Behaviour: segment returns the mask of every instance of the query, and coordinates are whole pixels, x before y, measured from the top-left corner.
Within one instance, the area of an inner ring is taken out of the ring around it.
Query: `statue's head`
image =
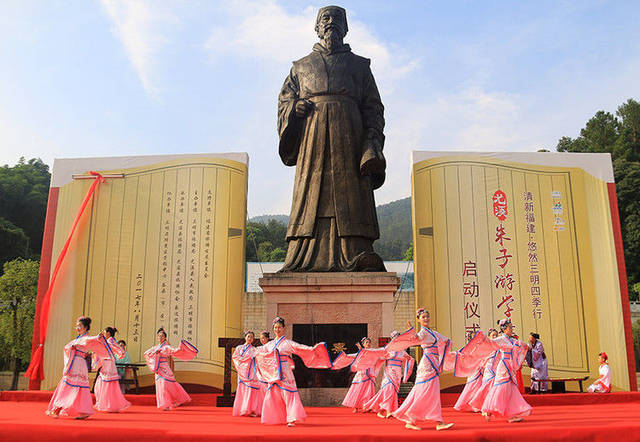
[[[319,10],[316,22],[315,29],[320,39],[327,40],[331,35],[335,38],[343,39],[347,33],[348,29],[346,14],[346,10],[344,8],[337,6],[326,6]]]

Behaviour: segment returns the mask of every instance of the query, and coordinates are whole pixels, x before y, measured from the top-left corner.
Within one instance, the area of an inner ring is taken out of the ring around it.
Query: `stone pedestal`
[[[287,337],[292,338],[292,324],[323,324],[366,323],[368,327],[368,335],[372,340],[373,346],[377,345],[379,337],[388,336],[394,325],[394,295],[401,282],[396,273],[388,272],[352,273],[265,273],[258,283],[265,294],[266,308],[266,323],[270,325],[274,317],[279,316],[283,317],[287,323]]]
[[[394,326],[394,295],[401,282],[396,273],[386,272],[364,272],[362,273],[265,273],[258,283],[265,294],[266,310],[266,323],[270,325],[274,317],[279,316],[286,320],[286,337],[292,338],[294,324],[367,324],[367,333],[375,347],[380,337],[389,336]],[[325,394],[307,394],[301,390],[301,395],[308,398],[306,405],[315,406],[330,405],[342,400],[347,389],[328,388]]]

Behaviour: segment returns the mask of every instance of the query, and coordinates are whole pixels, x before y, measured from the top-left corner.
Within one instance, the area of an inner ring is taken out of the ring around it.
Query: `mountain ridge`
[[[410,197],[400,199],[376,206],[380,233],[380,239],[374,242],[374,249],[380,255],[383,260],[402,260],[407,249],[412,241],[411,202]],[[282,214],[267,214],[254,216],[248,219],[248,223],[261,224],[266,227],[277,228],[271,221],[286,226],[289,220],[289,216]],[[254,254],[252,249],[254,245],[247,241],[247,249],[248,255]]]

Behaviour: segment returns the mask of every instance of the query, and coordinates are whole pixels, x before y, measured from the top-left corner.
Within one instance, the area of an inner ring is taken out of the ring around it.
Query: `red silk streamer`
[[[46,338],[50,305],[52,291],[57,277],[63,261],[67,253],[71,241],[78,224],[87,205],[100,183],[105,181],[101,174],[93,171],[89,171],[95,178],[84,199],[77,214],[65,243],[58,257],[46,292],[44,296],[40,314],[39,331],[39,344],[32,355],[29,367],[27,369],[24,376],[32,380],[40,380],[44,379],[43,361],[44,345]]]

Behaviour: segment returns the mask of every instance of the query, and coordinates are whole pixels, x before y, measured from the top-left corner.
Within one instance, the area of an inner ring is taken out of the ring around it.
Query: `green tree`
[[[633,289],[640,280],[640,201],[637,195],[640,188],[640,104],[631,98],[618,107],[615,116],[609,112],[599,111],[589,120],[580,132],[580,136],[574,139],[565,136],[559,139],[555,150],[562,152],[589,152],[593,153],[606,152],[612,156],[618,203],[630,299],[638,300],[638,292]]]
[[[619,123],[615,116],[608,112],[598,111],[595,116],[591,118],[580,132],[580,136],[575,139],[568,137],[561,137],[556,147],[557,151],[562,152],[580,152],[603,153],[603,152],[614,153],[618,136]]]
[[[626,268],[628,281],[629,295],[631,300],[638,300],[638,294],[633,288],[635,284],[640,283],[640,201],[638,198],[638,189],[640,189],[640,162],[632,161],[628,161],[623,158],[619,158],[614,161],[614,173],[616,181],[616,188],[618,199],[619,213],[620,217]]]
[[[286,250],[280,247],[275,247],[271,252],[269,256],[269,261],[272,262],[282,262],[285,260],[286,254]]]
[[[272,261],[271,257],[271,253],[278,249],[286,250],[287,246],[286,237],[286,225],[279,221],[271,218],[268,222],[248,222],[247,225],[246,259],[249,262],[261,262]]]
[[[4,218],[0,217],[0,267],[7,261],[20,257],[25,257],[29,256],[29,239],[23,230]]]
[[[272,243],[268,241],[264,241],[259,244],[258,247],[257,255],[260,262],[266,262],[270,261],[270,254],[273,249],[273,245]]]
[[[0,334],[4,343],[9,345],[5,353],[10,355],[13,372],[11,390],[17,389],[19,373],[30,359],[32,335],[37,288],[39,265],[39,261],[17,259],[4,263],[4,272],[0,279]]]
[[[408,247],[404,254],[404,261],[412,261],[413,259],[413,242],[411,242]]]
[[[628,161],[640,161],[640,103],[630,98],[627,102],[618,107],[616,114],[621,119],[620,128],[620,140],[619,144],[622,147],[621,152]]]
[[[0,167],[0,216],[22,231],[29,241],[25,252],[21,243],[13,255],[27,258],[39,256],[41,250],[44,225],[50,181],[49,167],[39,159],[33,159],[26,161],[22,157],[17,164],[11,167],[7,165]]]

